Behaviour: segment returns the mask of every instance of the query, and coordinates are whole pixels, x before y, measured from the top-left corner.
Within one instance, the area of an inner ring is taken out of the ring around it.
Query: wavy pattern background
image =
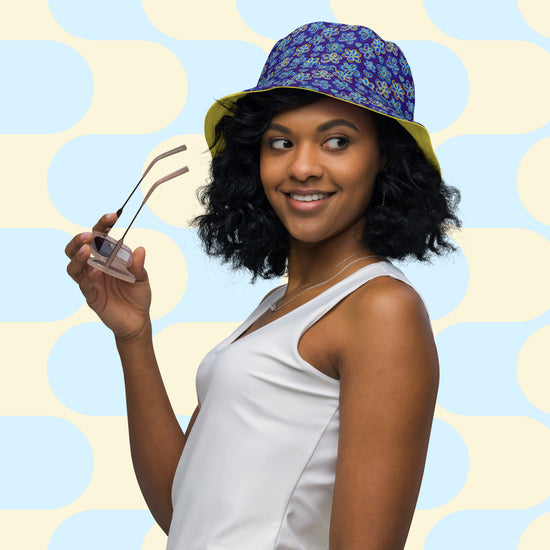
[[[199,209],[193,194],[206,176],[208,157],[202,133],[203,114],[214,99],[254,84],[273,41],[306,21],[324,20],[364,24],[401,45],[412,65],[417,86],[417,118],[430,128],[447,181],[462,190],[464,230],[453,235],[461,253],[430,266],[401,266],[425,296],[434,324],[442,365],[441,387],[424,483],[406,550],[540,550],[550,541],[550,312],[550,188],[545,161],[550,154],[550,6],[538,0],[398,0],[390,3],[348,0],[205,0],[193,4],[179,0],[23,0],[0,3],[0,168],[3,196],[0,206],[0,239],[3,255],[0,283],[0,440],[0,547],[13,549],[84,550],[158,550],[166,540],[146,510],[132,473],[126,431],[122,379],[112,339],[89,310],[65,273],[64,245],[71,235],[90,226],[102,212],[117,210],[150,158],[175,144],[187,142],[190,174],[158,191],[144,210],[128,240],[130,245],[145,244],[154,292],[153,311],[156,347],[170,393],[184,425],[194,406],[194,372],[202,356],[241,320],[273,284],[249,285],[248,278],[204,257],[188,221]],[[138,197],[126,210],[126,217],[140,204]]]

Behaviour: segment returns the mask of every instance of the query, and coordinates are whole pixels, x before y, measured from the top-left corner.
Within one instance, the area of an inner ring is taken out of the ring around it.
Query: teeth
[[[303,202],[308,202],[320,200],[327,198],[330,195],[327,193],[317,194],[307,195],[303,195],[295,194],[291,193],[290,195],[292,199]]]

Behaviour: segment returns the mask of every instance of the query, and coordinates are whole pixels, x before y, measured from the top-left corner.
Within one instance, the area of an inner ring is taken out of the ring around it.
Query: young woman
[[[207,251],[250,271],[254,277],[276,277],[288,273],[288,284],[272,291],[238,329],[204,358],[197,375],[198,406],[184,435],[170,406],[155,359],[149,315],[150,295],[142,247],[135,251],[130,269],[137,283],[121,282],[89,266],[91,233],[78,234],[67,246],[68,270],[97,314],[114,333],[125,377],[130,438],[136,475],[149,508],[168,536],[168,549],[396,550],[404,547],[421,482],[438,384],[438,361],[429,319],[420,297],[389,259],[413,256],[420,260],[452,248],[444,233],[448,224],[460,225],[454,211],[459,193],[444,185],[427,131],[413,120],[414,88],[407,62],[398,47],[365,27],[319,22],[303,26],[274,45],[256,88],[225,98],[211,108],[206,119],[206,134],[213,156],[211,180],[201,193],[206,212],[195,220]],[[101,232],[116,220],[116,214],[105,215],[93,229]]]

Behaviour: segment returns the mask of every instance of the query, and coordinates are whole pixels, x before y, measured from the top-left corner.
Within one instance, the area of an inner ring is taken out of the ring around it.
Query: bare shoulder
[[[346,397],[357,392],[362,388],[377,388],[378,395],[369,397],[369,404],[374,405],[383,394],[387,400],[389,393],[395,398],[403,389],[401,407],[414,395],[431,408],[435,399],[439,378],[439,366],[436,347],[430,321],[422,300],[416,291],[404,282],[388,277],[379,277],[369,282],[348,297],[342,304],[338,317],[336,360],[342,386],[342,396]]]
[[[374,278],[349,296],[344,302],[345,316],[351,323],[359,320],[368,321],[372,318],[392,320],[394,322],[400,319],[413,320],[429,323],[429,319],[422,300],[416,291],[409,285],[400,280],[387,276]]]
[[[388,351],[396,347],[407,347],[425,344],[435,351],[430,321],[422,299],[410,285],[391,277],[378,277],[367,283],[351,294],[342,302],[338,312],[339,341],[343,351],[355,348],[366,353]]]

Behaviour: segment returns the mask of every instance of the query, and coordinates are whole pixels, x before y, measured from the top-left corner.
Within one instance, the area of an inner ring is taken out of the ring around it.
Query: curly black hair
[[[259,162],[261,138],[275,114],[291,107],[313,103],[324,96],[311,91],[295,89],[277,89],[245,95],[234,104],[224,105],[233,114],[222,117],[216,127],[216,137],[211,149],[217,153],[212,162],[209,183],[199,190],[199,199],[206,212],[192,220],[207,252],[231,262],[235,268],[247,268],[254,277],[269,278],[282,275],[285,271],[289,247],[288,233],[267,200],[261,183]],[[362,238],[364,244],[375,254],[391,259],[403,259],[411,255],[424,262],[433,254],[439,255],[455,248],[445,232],[450,226],[461,227],[456,211],[460,196],[458,190],[444,184],[438,170],[430,164],[410,134],[394,119],[374,113],[380,151],[385,167],[377,176],[372,197],[365,213],[366,223]]]

